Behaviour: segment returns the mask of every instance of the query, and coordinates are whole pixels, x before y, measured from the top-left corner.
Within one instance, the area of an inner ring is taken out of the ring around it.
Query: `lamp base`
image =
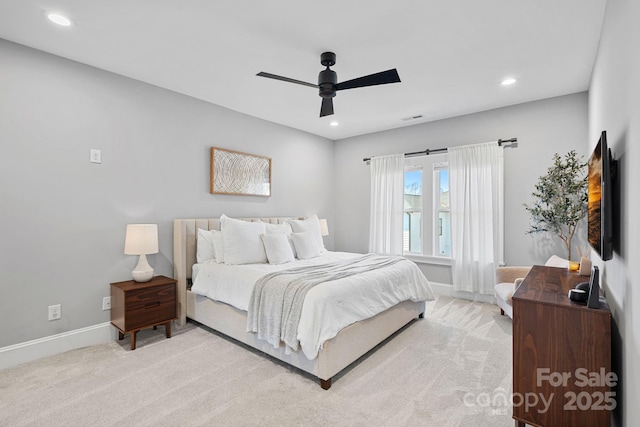
[[[132,272],[132,276],[134,281],[139,282],[147,282],[153,278],[153,274],[154,270],[148,263],[145,254],[140,254],[138,264]]]

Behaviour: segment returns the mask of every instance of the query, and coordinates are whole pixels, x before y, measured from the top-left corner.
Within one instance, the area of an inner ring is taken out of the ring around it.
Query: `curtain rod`
[[[424,155],[428,155],[445,151],[448,151],[448,148],[440,148],[436,149],[428,149],[421,151],[411,152],[403,154],[406,157],[410,157]],[[500,139],[497,141],[499,146],[509,146],[513,143],[517,143],[517,138],[512,138],[508,139]],[[371,160],[371,157],[367,158],[363,158],[363,162],[367,162]]]

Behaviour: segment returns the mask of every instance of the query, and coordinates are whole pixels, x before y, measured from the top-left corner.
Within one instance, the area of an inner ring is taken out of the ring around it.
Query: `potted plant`
[[[564,159],[556,152],[553,157],[553,163],[548,169],[546,175],[540,177],[532,194],[534,201],[532,205],[524,204],[525,209],[531,214],[531,224],[526,233],[531,234],[542,232],[550,232],[558,236],[565,244],[567,251],[567,259],[571,261],[572,241],[580,221],[587,214],[588,204],[588,177],[585,170],[586,164],[582,156],[578,156],[574,149],[565,155]]]

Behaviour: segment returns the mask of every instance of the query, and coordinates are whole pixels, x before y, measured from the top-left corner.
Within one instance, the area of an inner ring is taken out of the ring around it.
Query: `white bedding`
[[[298,329],[298,339],[303,352],[311,360],[316,357],[324,342],[336,336],[339,331],[352,323],[372,317],[403,301],[429,301],[435,299],[430,284],[415,264],[407,259],[384,269],[371,271],[355,276],[324,283],[311,289],[306,296]],[[272,272],[297,267],[323,264],[362,256],[359,254],[326,251],[316,258],[279,265],[263,264],[229,265],[210,261],[194,265],[192,292],[233,306],[241,310],[247,311],[255,282],[261,277]]]

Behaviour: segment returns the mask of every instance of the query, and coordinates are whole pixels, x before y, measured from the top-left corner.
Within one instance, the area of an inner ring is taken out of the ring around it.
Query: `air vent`
[[[408,117],[401,119],[404,121],[416,120],[417,119],[423,118],[423,115],[416,115]]]

